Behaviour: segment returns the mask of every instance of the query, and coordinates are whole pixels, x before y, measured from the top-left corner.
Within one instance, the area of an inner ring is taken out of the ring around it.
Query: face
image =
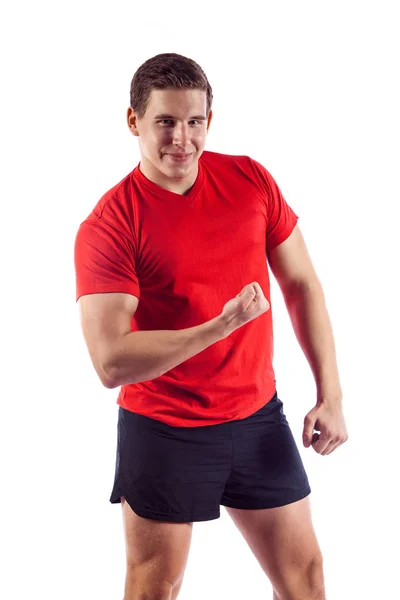
[[[133,109],[129,106],[127,116],[128,126],[134,136],[138,136],[141,155],[141,171],[152,181],[165,188],[182,193],[195,182],[198,171],[198,161],[204,149],[208,130],[212,116],[212,110],[206,119],[206,92],[201,90],[186,90],[166,89],[164,90],[152,90],[147,109],[143,119],[138,119]]]

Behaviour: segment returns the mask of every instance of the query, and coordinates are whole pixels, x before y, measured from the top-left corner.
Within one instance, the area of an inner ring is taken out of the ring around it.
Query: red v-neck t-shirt
[[[269,275],[266,253],[288,238],[299,218],[286,202],[272,175],[260,163],[249,157],[202,151],[197,178],[186,196],[165,189],[151,181],[141,172],[139,165],[120,182],[103,195],[87,218],[80,224],[75,241],[76,301],[85,294],[119,292],[135,295],[140,301],[131,322],[131,330],[179,330],[199,325],[218,316],[226,302],[237,295],[245,285],[257,280],[271,305]],[[236,330],[228,336],[155,379],[121,386],[116,403],[123,408],[173,426],[186,427],[206,426],[244,418],[254,413],[273,397],[276,387],[273,365],[272,305],[267,312]]]

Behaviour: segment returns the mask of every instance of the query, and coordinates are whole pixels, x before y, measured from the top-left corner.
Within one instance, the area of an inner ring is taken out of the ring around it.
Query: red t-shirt
[[[296,225],[298,217],[285,201],[273,177],[261,164],[247,156],[233,156],[204,150],[200,158],[197,179],[187,195],[181,195],[163,188],[147,179],[138,166],[100,199],[89,216],[80,224],[75,242],[76,300],[82,295],[105,292],[124,292],[139,297],[138,308],[131,322],[131,330],[177,330],[196,326],[218,316],[226,302],[237,295],[245,285],[257,280],[271,305],[269,276],[266,252],[284,241]],[[155,379],[121,386],[116,403],[126,409],[173,426],[191,427],[212,425],[244,418],[254,413],[272,398],[276,390],[273,362],[272,307],[267,312],[239,328],[228,336]]]

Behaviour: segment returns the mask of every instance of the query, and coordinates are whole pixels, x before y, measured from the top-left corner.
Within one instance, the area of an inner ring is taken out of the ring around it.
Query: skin
[[[305,299],[300,303],[292,301],[293,294],[287,296],[288,308],[301,344],[304,348],[316,379],[318,391],[317,405],[306,415],[303,433],[303,443],[306,448],[311,446],[320,455],[329,455],[349,438],[342,410],[342,396],[337,369],[332,331],[325,305],[322,290],[309,257],[300,229],[297,225],[289,238],[273,250],[269,258],[270,265],[281,286],[286,287],[286,281],[303,282],[295,287],[301,290],[312,290],[298,293]],[[197,115],[206,117],[206,92],[198,89],[180,90],[169,88],[164,90],[152,90],[145,115],[141,120],[130,106],[127,112],[127,123],[132,134],[138,137],[141,155],[140,170],[151,181],[166,189],[181,195],[187,194],[195,182],[198,174],[198,161],[204,149],[209,128],[212,118],[212,110],[204,120],[194,119]],[[190,159],[185,162],[175,162],[169,157],[169,153],[191,153]],[[170,119],[155,118],[159,114],[170,115]],[[314,428],[322,433],[314,433]]]
[[[206,92],[198,89],[178,90],[169,88],[164,90],[152,90],[144,118],[140,119],[131,106],[127,110],[127,122],[131,133],[139,138],[139,144],[141,155],[140,170],[151,181],[170,191],[183,195],[187,194],[196,181],[198,170],[198,161],[204,149],[208,131],[212,118],[212,111],[206,116]],[[169,153],[191,154],[189,160],[184,162],[176,162],[170,158]],[[155,119],[160,114],[172,116],[170,119]],[[193,119],[197,116],[203,116],[205,120]]]
[[[298,224],[290,237],[271,252],[269,259],[270,265],[283,290],[293,289],[287,282],[296,282],[296,292],[285,292],[288,308],[296,334],[315,374],[318,391],[318,403],[306,416],[303,435],[305,447],[312,446],[316,452],[325,455],[332,452],[348,438],[342,410],[342,395],[338,377],[332,333],[323,295],[305,247]],[[269,509],[245,510],[226,507],[228,513],[242,534],[274,588],[274,600],[325,599],[322,556],[311,518],[310,497],[283,506]],[[139,137],[141,157],[140,170],[151,181],[170,191],[183,195],[189,191],[196,180],[198,172],[198,161],[204,149],[212,114],[204,121],[192,120],[195,115],[206,115],[206,93],[199,90],[168,90],[152,90],[146,114],[140,120],[130,106],[127,113],[128,126],[132,134]],[[138,588],[151,595],[175,600],[181,587],[188,556],[192,532],[192,523],[169,523],[140,518],[122,498],[127,547],[127,573],[125,593],[126,600],[134,597]],[[175,163],[168,156],[169,152],[194,153],[188,163]],[[156,120],[155,116],[161,113],[171,115],[171,121]],[[314,433],[314,429],[321,431],[321,435]]]

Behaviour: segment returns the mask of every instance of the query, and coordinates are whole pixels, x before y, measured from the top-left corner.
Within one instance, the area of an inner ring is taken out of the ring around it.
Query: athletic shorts
[[[295,502],[310,494],[311,488],[297,447],[284,412],[282,402],[276,395],[256,412],[246,418],[215,425],[192,427],[175,427],[119,407],[117,434],[118,441],[114,484],[110,500],[112,504],[120,503],[122,495],[135,513],[142,517],[157,520],[176,522],[189,522],[213,520],[220,517],[220,505],[242,509],[258,509],[278,507]]]

